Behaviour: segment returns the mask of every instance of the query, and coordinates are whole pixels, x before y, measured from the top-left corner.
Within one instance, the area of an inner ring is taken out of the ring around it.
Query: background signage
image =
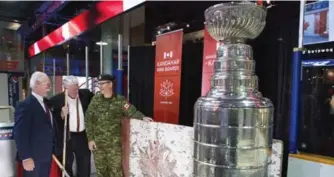
[[[11,74],[10,72],[8,75],[8,95],[9,105],[14,107],[15,108],[20,98],[19,91],[19,77]]]
[[[154,99],[154,117],[155,121],[162,122],[177,124],[179,123],[179,113],[180,91],[181,70],[182,56],[182,52],[183,30],[177,30],[157,36],[156,39],[156,47],[155,70]]]
[[[205,28],[204,31],[204,40],[203,59],[202,79],[202,90],[201,95],[204,96],[205,96],[210,89],[210,79],[214,72],[214,62],[216,59],[216,50],[219,43],[214,39],[213,39]]]

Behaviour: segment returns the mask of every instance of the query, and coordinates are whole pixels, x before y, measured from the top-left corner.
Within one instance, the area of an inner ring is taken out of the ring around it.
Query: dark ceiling
[[[20,23],[27,26],[29,29],[34,24],[36,20],[39,15],[45,11],[40,9],[46,9],[45,6],[46,2],[50,4],[50,1],[0,1],[0,21],[15,22]],[[47,18],[44,21],[46,33],[47,34],[51,32],[65,23],[83,11],[89,9],[96,1],[66,1],[66,5],[62,9],[56,13],[46,14]],[[43,37],[43,30],[42,26],[40,26],[34,30],[30,33],[24,36],[27,46]]]
[[[49,18],[46,23],[45,23],[47,27],[47,31],[50,32],[59,27],[84,11],[90,9],[95,2],[93,1],[70,1],[64,8],[54,15]]]
[[[46,34],[47,34],[53,31],[79,14],[85,10],[87,10],[96,2],[94,1],[69,1],[65,7],[55,14],[51,16],[44,22],[45,26]],[[43,37],[43,27],[41,26],[33,33],[28,36],[26,36],[26,41],[28,45],[29,45]]]
[[[18,22],[24,22],[28,20],[32,17],[34,16],[35,10],[36,9],[40,7],[40,5],[44,3],[44,1],[0,1],[0,20]]]

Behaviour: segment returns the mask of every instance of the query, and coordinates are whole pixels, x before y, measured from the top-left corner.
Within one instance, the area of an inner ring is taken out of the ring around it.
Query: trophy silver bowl
[[[245,44],[245,39],[254,39],[260,34],[265,25],[266,9],[251,2],[240,2],[236,3],[225,3],[216,5],[209,8],[205,11],[206,26],[209,33],[213,38],[220,42],[217,52],[217,57],[214,63],[214,73],[211,79],[211,88],[207,95],[198,99],[194,108],[194,177],[263,177],[267,176],[268,166],[270,162],[272,141],[273,119],[273,104],[269,99],[262,97],[262,95],[258,90],[258,78],[255,74],[255,63],[251,46]]]
[[[266,14],[267,12],[265,7],[256,5],[255,3],[247,2],[232,3],[228,3],[218,4],[208,8],[205,12],[205,16],[207,29],[210,34],[215,40],[219,41],[223,41],[227,39],[253,39],[257,37],[261,33],[265,26]]]

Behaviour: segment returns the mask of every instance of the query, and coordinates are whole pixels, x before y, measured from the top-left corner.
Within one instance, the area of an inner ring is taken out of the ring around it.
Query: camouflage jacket
[[[145,116],[141,112],[137,111],[135,107],[126,101],[126,100],[123,96],[117,95],[111,98],[106,98],[101,94],[96,94],[92,99],[86,113],[86,130],[89,141],[94,140],[99,148],[106,146],[113,145],[120,144],[121,130],[121,118],[130,118],[141,119]]]

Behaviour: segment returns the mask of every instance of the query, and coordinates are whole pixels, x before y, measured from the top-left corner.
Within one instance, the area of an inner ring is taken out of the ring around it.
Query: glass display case
[[[324,60],[311,60],[302,62],[302,68],[301,97],[299,132],[299,145],[298,150],[304,152],[321,155],[334,157],[334,153],[333,149],[334,145],[334,107],[331,106],[334,101],[333,97],[334,95],[334,59],[328,59]]]

